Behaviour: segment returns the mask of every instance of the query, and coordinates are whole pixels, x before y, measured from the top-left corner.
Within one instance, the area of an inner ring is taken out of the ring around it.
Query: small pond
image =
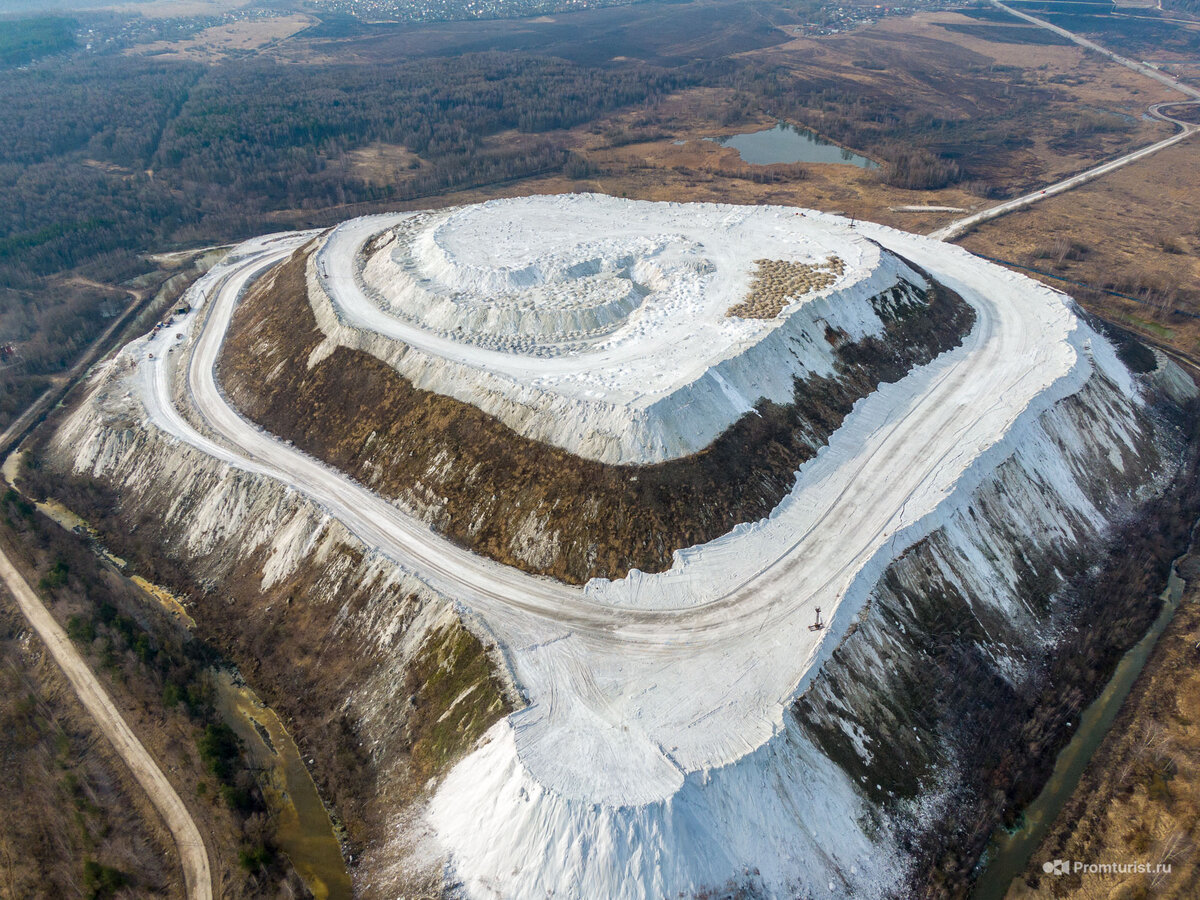
[[[743,162],[756,165],[797,162],[850,164],[866,169],[878,168],[878,164],[871,160],[823,139],[812,132],[781,121],[774,128],[720,138],[707,139],[738,150]]]

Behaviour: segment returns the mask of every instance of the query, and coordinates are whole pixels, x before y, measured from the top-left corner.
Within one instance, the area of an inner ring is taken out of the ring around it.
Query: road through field
[[[187,808],[160,768],[132,731],[68,637],[6,555],[0,550],[0,577],[68,680],[78,698],[130,770],[162,817],[178,848],[188,900],[212,900],[213,894],[209,857],[201,835]]]
[[[1016,17],[1048,30],[1092,51],[1099,53],[1128,68],[1200,101],[1200,91],[1153,67],[1118,54],[1090,40],[1044,20],[1008,6],[999,0],[991,0],[992,5]]]
[[[675,791],[686,772],[739,759],[776,734],[787,706],[838,640],[887,563],[937,525],[968,471],[988,470],[1008,456],[1015,425],[1080,387],[1091,370],[1085,334],[1058,294],[948,245],[862,223],[861,231],[916,262],[959,293],[977,310],[977,325],[961,346],[860,402],[824,451],[800,470],[794,490],[771,518],[696,549],[666,573],[591,584],[586,591],[497,564],[451,543],[385,499],[246,421],[224,400],[213,371],[241,291],[308,239],[308,235],[260,243],[201,283],[194,346],[168,354],[177,337],[164,333],[135,347],[140,394],[153,424],[232,466],[277,479],[303,493],[340,520],[369,547],[378,549],[457,604],[496,637],[530,703],[512,718],[522,761],[539,780],[563,794],[617,804],[649,802]],[[176,409],[172,382],[181,373],[187,405],[206,425],[204,435]],[[818,605],[830,623],[822,632],[807,629]]]
[[[1183,141],[1200,130],[1197,126],[1184,125],[1182,131],[1164,140],[1142,148],[1046,187],[989,208],[955,221],[942,228],[930,233],[929,237],[939,240],[951,241],[964,235],[978,225],[1066,192]]]
[[[957,220],[929,234],[937,240],[951,241],[961,237],[978,225],[1063,193],[1183,141],[1200,131],[1200,127],[1172,117],[1162,111],[1162,107],[1179,105],[1180,101],[1153,104],[1148,111],[1152,116],[1176,125],[1181,130],[1171,137],[1131,152],[1056,183]],[[1043,20],[1014,9],[997,0],[991,0],[994,6],[1016,17],[1049,30],[1093,51],[1100,53],[1118,63],[1199,101],[1200,91],[1180,82],[1152,67],[1119,55],[1075,34]]]

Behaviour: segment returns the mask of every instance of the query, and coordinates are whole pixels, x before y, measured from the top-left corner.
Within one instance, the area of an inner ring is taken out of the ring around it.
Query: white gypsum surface
[[[856,340],[880,325],[866,299],[894,287],[899,277],[922,280],[842,221],[788,208],[643,202],[592,194],[500,200],[438,212],[370,216],[341,223],[316,252],[315,280],[342,324],[405,345],[399,371],[422,387],[475,404],[524,435],[604,462],[649,463],[698,452],[745,413],[753,389],[775,402],[791,402],[794,375],[833,373],[830,360],[818,354],[802,359],[782,337],[813,326],[812,318],[845,330]],[[828,285],[787,299],[779,315],[767,319],[727,316],[728,310],[745,300],[759,258],[822,266],[835,256],[843,267]],[[573,307],[597,291],[595,279],[602,279],[609,294],[640,298],[605,310],[597,335],[557,345],[545,322],[583,314]],[[489,321],[469,328],[475,342],[452,330],[455,322],[474,322],[481,316]],[[376,243],[376,239],[412,229],[407,242]],[[487,341],[516,341],[515,349],[494,350]]]
[[[142,398],[153,425],[233,466],[281,480],[320,504],[370,546],[378,548],[481,621],[502,645],[530,705],[510,718],[520,762],[541,785],[562,795],[614,806],[654,802],[677,790],[686,773],[730,764],[769,740],[782,726],[784,711],[844,633],[868,591],[891,560],[938,525],[1013,449],[1022,429],[1053,403],[1079,389],[1092,372],[1091,332],[1076,319],[1060,293],[973,257],[959,248],[865,223],[862,232],[922,266],[975,307],[978,322],[962,345],[858,402],[825,449],[801,468],[795,488],[770,518],[678,555],[669,572],[589,585],[586,591],[508,568],[455,546],[364,487],[248,423],[223,400],[213,371],[238,295],[265,267],[282,260],[307,237],[286,237],[245,247],[236,259],[209,274],[192,290],[197,304],[211,298],[199,332],[186,373],[189,401],[220,441],[200,435],[175,409],[171,398],[172,360],[164,352],[171,334],[135,344]],[[1106,343],[1094,353],[1111,378],[1123,378]],[[819,605],[830,625],[820,632],[807,630]]]

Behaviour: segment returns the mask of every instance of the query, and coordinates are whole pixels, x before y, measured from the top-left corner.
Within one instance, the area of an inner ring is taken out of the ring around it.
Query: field
[[[1094,291],[1081,290],[1050,278],[1047,283],[1069,291],[1090,309],[1150,339],[1196,358],[1200,353],[1200,320],[1173,312],[1177,309],[1200,316],[1200,187],[1192,176],[1200,153],[1200,138],[1193,139],[1078,189],[980,227],[960,242],[968,249],[1139,298],[1141,303]]]
[[[298,14],[292,15],[252,19],[204,29],[193,36],[179,41],[158,41],[136,45],[125,52],[133,55],[153,56],[164,59],[208,61],[230,55],[245,54],[286,39],[315,24],[317,20],[311,16]]]
[[[794,204],[836,210],[922,232],[944,224],[949,214],[903,211],[910,207],[980,208],[1169,133],[1168,125],[1141,118],[1149,103],[1170,98],[1165,89],[1074,47],[1046,44],[1039,29],[950,13],[920,13],[821,38],[793,37],[798,15],[771,3],[650,3],[535,19],[420,25],[371,25],[330,15],[311,28],[303,17],[245,21],[200,32],[169,45],[141,45],[154,55],[67,56],[0,74],[0,96],[13,126],[0,140],[0,336],[19,345],[20,365],[0,371],[0,425],[63,371],[102,318],[142,289],[154,265],[139,254],[227,242],[265,229],[324,225],[360,213],[462,202],[500,194],[591,190],[639,198]],[[771,126],[781,117],[881,162],[875,173],[840,165],[748,166],[730,149],[702,139]]]

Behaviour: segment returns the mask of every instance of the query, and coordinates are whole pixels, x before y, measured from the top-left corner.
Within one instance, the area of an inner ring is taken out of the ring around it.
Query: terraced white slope
[[[637,202],[593,194],[501,200],[446,211],[361,218],[342,224],[324,241],[310,275],[318,320],[330,338],[322,354],[340,343],[373,352],[418,386],[474,404],[528,437],[604,462],[651,463],[700,451],[762,398],[791,403],[794,376],[833,374],[833,357],[824,333],[831,326],[857,339],[882,332],[883,324],[865,301],[905,281],[924,287],[923,278],[842,221],[786,208]],[[744,299],[760,258],[819,266],[840,259],[842,272],[829,286],[792,296],[776,318],[732,318],[726,313]],[[404,347],[372,340],[362,334],[382,336]]]
[[[212,368],[238,294],[265,266],[282,259],[299,240],[255,243],[196,289],[216,299],[198,333],[186,373],[187,397],[210,433],[204,436],[178,413],[172,399],[172,360],[164,351],[173,334],[130,346],[141,372],[133,383],[153,425],[237,467],[282,480],[315,499],[362,538],[456,601],[501,643],[530,705],[493,730],[490,741],[453,771],[434,799],[430,822],[456,873],[476,897],[661,897],[751,877],[773,896],[800,891],[839,896],[880,886],[896,875],[885,834],[866,835],[864,802],[843,772],[820,755],[784,714],[847,629],[886,566],[914,542],[950,520],[1013,452],[1029,444],[1036,478],[1064,487],[1063,500],[1080,519],[1101,515],[1075,492],[1063,447],[1039,432],[1039,416],[1098,374],[1127,408],[1137,392],[1107,344],[1075,317],[1062,295],[947,245],[877,226],[859,225],[857,232],[916,262],[977,309],[977,324],[963,345],[859,402],[825,449],[800,469],[795,489],[768,520],[740,527],[724,538],[679,554],[671,571],[572,588],[497,565],[450,544],[387,502],[245,422],[222,400]],[[1115,419],[1105,433],[1119,459],[1127,425]],[[490,364],[492,350],[452,350],[475,365]],[[822,632],[807,629],[818,605],[830,623]],[[445,340],[419,328],[430,354]],[[520,366],[565,365],[560,358],[533,358]],[[845,223],[835,222],[829,240],[850,232]],[[409,327],[386,315],[380,327]]]

